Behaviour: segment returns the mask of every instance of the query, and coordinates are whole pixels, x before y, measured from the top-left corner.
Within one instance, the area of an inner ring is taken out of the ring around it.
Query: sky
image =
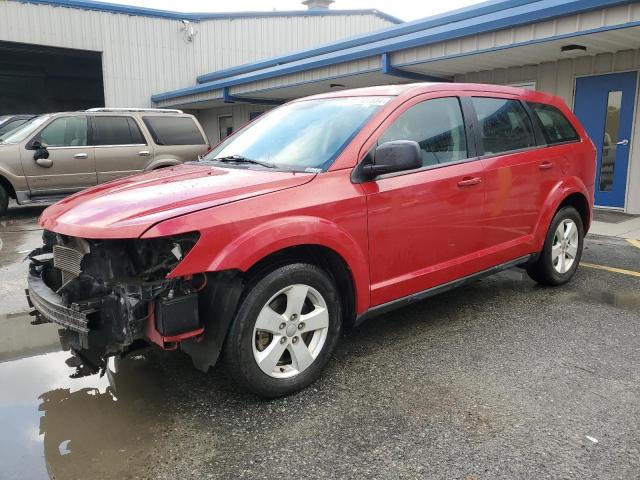
[[[133,5],[164,10],[191,12],[218,12],[243,11],[299,10],[307,8],[301,4],[301,0],[182,0],[178,2],[174,0],[108,0],[112,3]],[[373,8],[389,14],[406,21],[414,20],[479,3],[482,0],[340,0],[336,0],[331,9],[354,9]]]

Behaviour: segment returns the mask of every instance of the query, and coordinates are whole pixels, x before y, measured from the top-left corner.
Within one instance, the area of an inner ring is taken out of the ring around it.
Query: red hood
[[[218,168],[202,165],[180,165],[122,179],[82,191],[55,204],[45,210],[38,221],[43,228],[62,234],[86,238],[130,238],[139,237],[151,226],[161,221],[184,214],[259,195],[302,185],[309,182],[315,174],[229,168]]]

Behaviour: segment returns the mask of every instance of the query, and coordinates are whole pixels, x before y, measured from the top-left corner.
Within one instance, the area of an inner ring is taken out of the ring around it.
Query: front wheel
[[[556,286],[567,283],[574,275],[581,258],[584,241],[584,228],[581,216],[574,207],[568,206],[560,209],[553,218],[547,235],[543,249],[537,261],[528,268],[527,272],[532,279],[543,285]]]
[[[240,307],[229,331],[224,350],[225,362],[235,380],[244,387],[263,397],[271,398],[286,395],[305,387],[318,378],[334,349],[341,332],[341,307],[335,286],[330,276],[316,266],[298,263],[280,267],[248,285]]]

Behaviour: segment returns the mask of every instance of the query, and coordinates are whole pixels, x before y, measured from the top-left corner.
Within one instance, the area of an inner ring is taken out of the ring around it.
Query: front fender
[[[204,270],[209,271],[239,270],[245,272],[269,255],[290,247],[306,245],[322,246],[331,249],[343,259],[352,274],[356,296],[356,306],[359,313],[369,307],[369,275],[367,254],[351,235],[335,223],[323,218],[304,216],[296,216],[270,220],[255,227],[234,238],[212,257],[207,247],[208,243],[203,237],[169,276],[176,277],[198,273]],[[205,268],[202,259],[211,257]]]
[[[544,203],[537,221],[534,232],[534,245],[537,251],[541,251],[544,245],[549,226],[554,216],[562,202],[569,196],[576,193],[582,194],[587,200],[589,207],[589,219],[592,219],[593,194],[589,190],[581,179],[577,177],[567,177],[558,182],[550,192]],[[589,225],[585,225],[585,231],[589,229]]]

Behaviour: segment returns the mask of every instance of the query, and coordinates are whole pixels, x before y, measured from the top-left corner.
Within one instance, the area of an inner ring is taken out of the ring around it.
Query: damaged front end
[[[45,231],[43,235],[44,245],[29,254],[30,261],[27,294],[29,305],[35,309],[36,323],[53,322],[65,328],[61,332],[63,347],[70,349],[81,358],[83,365],[94,371],[103,367],[108,356],[124,354],[150,341],[166,349],[176,348],[179,342],[202,335],[204,329],[200,323],[198,300],[198,291],[206,286],[206,276],[167,278],[167,274],[172,271],[197,242],[198,232],[154,239],[97,240],[76,238]]]

